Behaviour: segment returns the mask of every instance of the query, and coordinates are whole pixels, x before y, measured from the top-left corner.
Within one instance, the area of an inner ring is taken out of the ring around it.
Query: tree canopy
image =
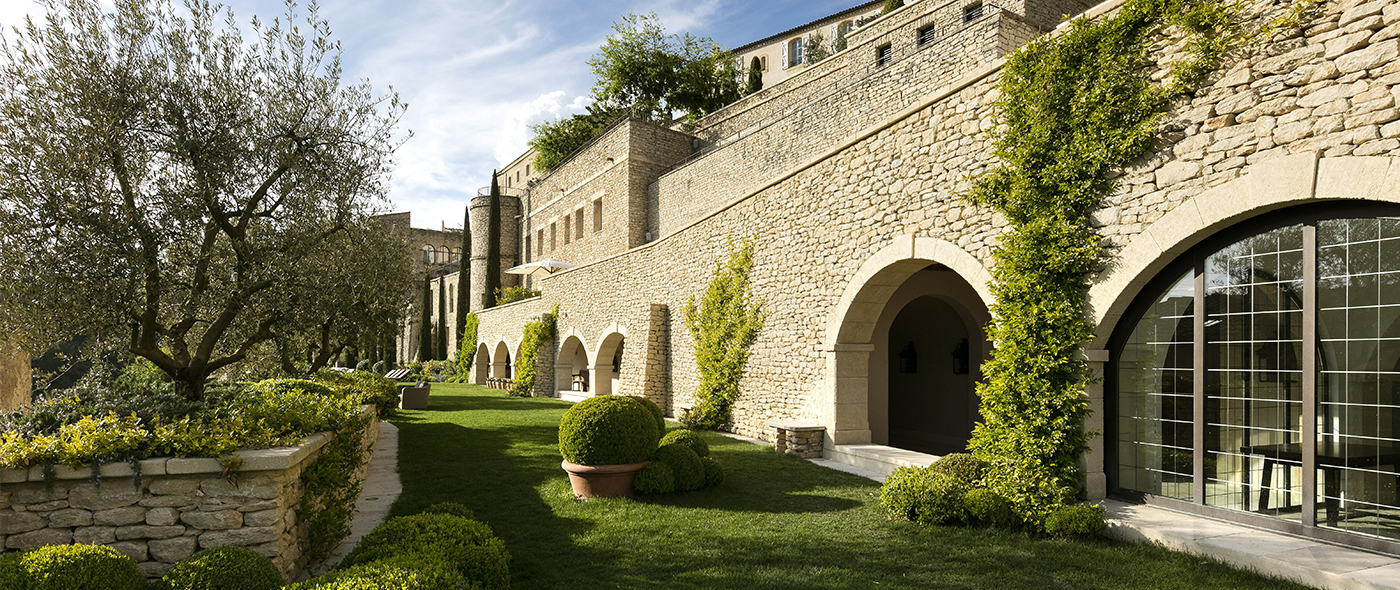
[[[31,352],[75,334],[120,336],[130,354],[147,359],[174,378],[190,398],[199,398],[209,374],[237,362],[293,325],[297,311],[336,294],[322,287],[325,255],[341,247],[347,230],[384,205],[393,153],[403,138],[396,129],[405,107],[394,94],[376,95],[367,83],[341,84],[340,48],[312,3],[300,28],[294,6],[269,24],[252,19],[253,39],[244,40],[231,12],[201,0],[187,0],[180,8],[152,0],[118,0],[110,13],[96,0],[54,0],[43,22],[30,21],[4,39],[0,61],[0,330],[21,335]]]
[[[622,117],[629,116],[667,124],[678,111],[697,118],[740,99],[745,70],[730,53],[709,38],[694,36],[688,33],[668,35],[655,13],[645,15],[627,14],[613,24],[613,31],[589,62],[596,79],[592,92],[594,103],[586,113],[533,126],[534,137],[528,145],[537,152],[534,166],[542,172],[547,172]]]

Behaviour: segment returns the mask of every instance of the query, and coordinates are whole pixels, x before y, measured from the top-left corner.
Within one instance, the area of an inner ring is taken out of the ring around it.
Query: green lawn
[[[404,411],[392,421],[400,427],[400,472],[405,490],[394,507],[394,514],[411,514],[437,501],[455,501],[467,505],[503,539],[512,554],[513,587],[517,590],[568,588],[910,588],[1035,588],[1303,588],[1201,559],[1148,546],[1103,541],[1075,542],[1039,539],[1002,531],[918,526],[886,519],[879,508],[878,483],[774,452],[769,448],[707,433],[713,456],[727,469],[725,484],[702,491],[657,498],[575,502],[557,452],[557,423],[569,404],[549,399],[508,398],[501,391],[466,385],[434,384],[430,411]]]

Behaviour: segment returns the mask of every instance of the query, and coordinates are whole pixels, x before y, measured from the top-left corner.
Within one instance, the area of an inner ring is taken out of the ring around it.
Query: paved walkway
[[[351,532],[330,554],[322,564],[312,568],[311,575],[318,576],[328,571],[340,562],[358,543],[360,539],[386,520],[391,506],[402,490],[397,468],[398,446],[398,428],[382,419],[379,423],[379,434],[367,470],[365,481],[356,503],[357,511],[351,520]]]

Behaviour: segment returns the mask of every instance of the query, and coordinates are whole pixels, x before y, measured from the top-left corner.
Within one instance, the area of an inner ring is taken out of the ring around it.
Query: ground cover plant
[[[569,404],[548,398],[509,398],[501,391],[463,384],[435,384],[433,411],[402,411],[393,420],[400,428],[400,473],[405,489],[394,507],[394,515],[412,515],[438,502],[459,501],[499,536],[510,553],[511,588],[518,590],[575,587],[582,580],[595,587],[650,588],[1057,588],[1303,588],[1199,558],[1154,547],[1095,539],[1080,541],[1052,539],[992,528],[923,526],[888,518],[879,502],[879,483],[714,433],[699,433],[711,454],[726,466],[722,484],[686,494],[576,502],[559,459],[558,424]]]

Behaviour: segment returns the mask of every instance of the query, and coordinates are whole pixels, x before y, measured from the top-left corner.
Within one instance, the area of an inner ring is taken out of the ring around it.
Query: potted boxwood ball
[[[575,496],[580,498],[632,496],[632,480],[656,450],[661,432],[653,402],[638,397],[609,395],[589,398],[577,403],[564,414],[559,427],[560,450],[563,457],[562,467],[569,475]]]

